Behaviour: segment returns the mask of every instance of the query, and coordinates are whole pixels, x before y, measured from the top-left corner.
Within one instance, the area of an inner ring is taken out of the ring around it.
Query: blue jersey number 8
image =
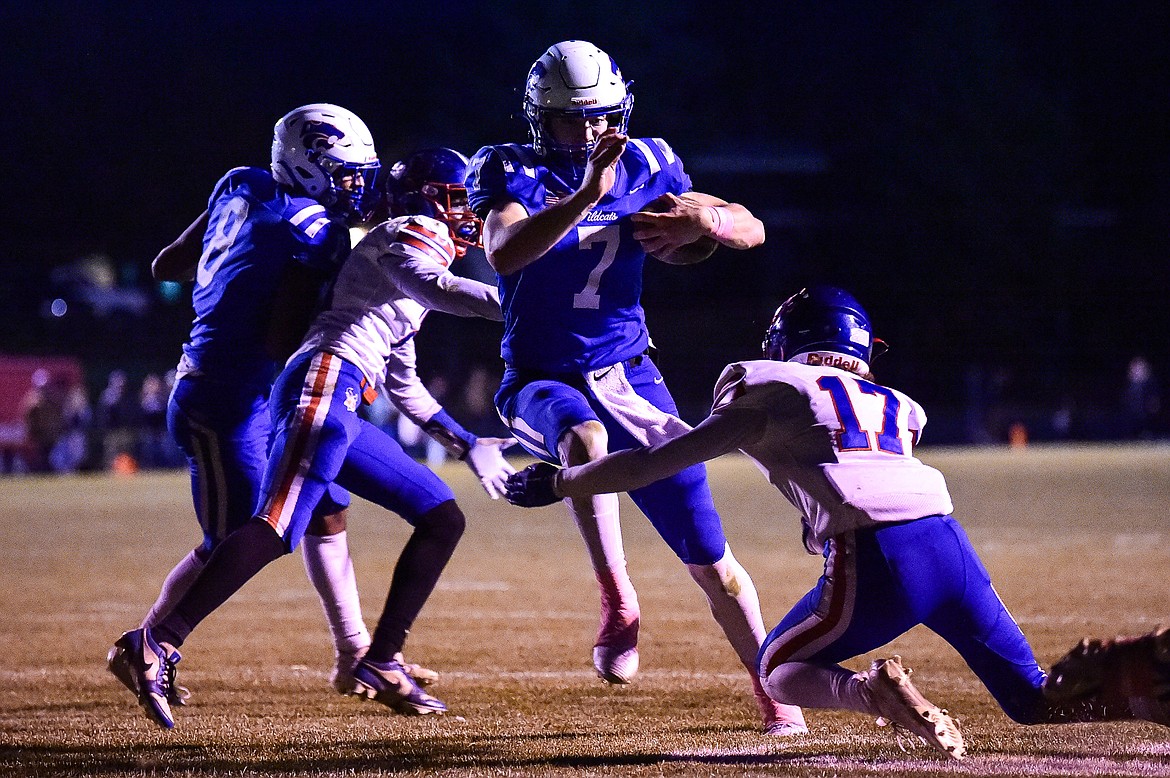
[[[211,237],[197,265],[197,285],[204,288],[208,285],[225,258],[228,250],[235,242],[248,216],[249,204],[247,200],[241,197],[234,197],[220,213],[219,217],[211,229]]]

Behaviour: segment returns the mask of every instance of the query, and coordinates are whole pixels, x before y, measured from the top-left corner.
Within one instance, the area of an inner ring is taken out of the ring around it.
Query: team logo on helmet
[[[303,125],[301,131],[301,140],[305,148],[309,150],[329,150],[345,135],[341,130],[325,122],[317,120],[306,120]]]

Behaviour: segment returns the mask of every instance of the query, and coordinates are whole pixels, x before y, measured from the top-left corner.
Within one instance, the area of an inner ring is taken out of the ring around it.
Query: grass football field
[[[297,556],[272,563],[194,633],[184,648],[179,678],[195,695],[171,733],[157,729],[104,667],[106,649],[148,609],[166,572],[198,539],[185,475],[0,479],[0,775],[484,776],[499,775],[1071,776],[1076,775],[1170,776],[1170,729],[1142,723],[1025,727],[1011,723],[948,645],[919,627],[878,653],[900,653],[925,695],[957,715],[968,743],[969,758],[957,764],[920,745],[902,750],[895,735],[859,714],[810,710],[810,735],[787,740],[762,738],[748,680],[714,622],[699,589],[629,501],[622,500],[628,559],[642,602],[642,671],[628,688],[608,687],[595,677],[589,661],[598,608],[596,588],[574,525],[562,505],[527,512],[487,498],[465,466],[449,463],[440,473],[454,488],[468,518],[468,532],[407,642],[407,657],[442,672],[433,692],[451,707],[446,716],[406,719],[375,703],[337,696],[326,683],[333,657],[322,612]],[[1050,664],[1083,636],[1146,632],[1170,618],[1170,446],[1087,446],[922,451],[922,459],[944,470],[962,521],[1042,663]],[[815,582],[821,561],[802,552],[795,512],[744,458],[730,457],[710,465],[712,484],[734,551],[756,582],[769,628]],[[407,526],[395,516],[355,499],[349,535],[369,624],[379,613]],[[878,654],[849,662],[857,670]]]

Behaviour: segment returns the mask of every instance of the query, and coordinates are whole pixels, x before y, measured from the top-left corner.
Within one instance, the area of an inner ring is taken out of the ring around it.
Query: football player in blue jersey
[[[153,263],[152,271],[159,280],[193,280],[194,323],[180,361],[168,411],[169,429],[188,459],[196,516],[203,530],[204,540],[172,570],[141,626],[151,626],[164,618],[189,588],[219,543],[251,517],[258,501],[271,432],[267,395],[278,368],[296,347],[350,248],[349,223],[364,218],[376,202],[375,178],[380,167],[371,135],[361,118],[337,105],[309,104],[291,111],[274,125],[270,170],[244,166],[230,171],[216,184],[206,209]],[[325,608],[337,656],[332,680],[341,692],[348,688],[347,674],[371,640],[363,622],[344,529],[346,494],[338,488],[316,517],[303,551],[306,568]],[[134,692],[136,683],[124,651],[116,645],[109,654],[108,668]],[[182,704],[186,691],[173,685],[171,703]],[[434,680],[431,672],[413,665],[422,680]]]
[[[849,710],[870,714],[904,728],[956,760],[967,750],[957,721],[918,692],[898,655],[876,659],[869,668],[855,673],[838,663],[877,649],[920,623],[951,643],[1012,720],[1028,725],[1140,719],[1170,726],[1170,627],[1138,637],[1083,641],[1045,674],[1022,632],[995,591],[987,571],[963,529],[951,515],[954,507],[943,475],[913,456],[927,418],[921,406],[905,393],[874,383],[869,365],[885,346],[873,338],[869,317],[856,298],[841,288],[821,285],[802,290],[779,306],[763,340],[763,359],[728,364],[718,381],[711,415],[691,431],[657,445],[626,450],[580,466],[561,469],[541,462],[508,479],[507,499],[529,508],[612,489],[632,489],[738,449],[753,459],[771,483],[800,511],[806,549],[824,556],[824,575],[768,635],[757,659],[759,675],[773,698],[810,707]]]
[[[626,134],[633,98],[614,60],[590,42],[568,40],[550,47],[529,69],[523,107],[531,133],[531,143],[487,146],[474,156],[468,182],[470,206],[484,219],[485,250],[497,275],[506,328],[501,349],[507,370],[495,399],[498,411],[525,448],[542,459],[571,466],[596,459],[610,451],[654,443],[687,430],[654,362],[640,297],[645,256],[680,265],[705,259],[720,244],[741,250],[759,245],[764,239],[763,224],[742,206],[694,191],[680,159],[661,138],[631,138]],[[785,735],[807,732],[800,709],[777,704],[766,696],[754,672],[755,655],[765,635],[757,594],[749,576],[731,554],[701,464],[629,494],[706,593],[714,616],[751,676],[768,734]],[[567,501],[586,544],[601,592],[601,621],[592,657],[597,674],[610,683],[628,683],[638,669],[639,604],[626,569],[615,494]]]
[[[153,721],[166,728],[175,726],[171,708],[177,650],[199,623],[268,563],[297,548],[321,505],[332,505],[337,485],[402,516],[414,528],[398,559],[384,607],[366,651],[344,673],[344,692],[378,701],[405,715],[441,714],[447,706],[425,692],[400,655],[410,628],[430,595],[463,532],[465,520],[452,491],[433,471],[413,460],[393,438],[357,413],[381,389],[399,410],[470,466],[493,499],[500,496],[505,478],[514,471],[500,453],[513,440],[478,437],[461,427],[425,389],[416,372],[415,335],[430,310],[501,320],[498,293],[493,286],[453,275],[448,266],[479,240],[479,223],[467,210],[463,183],[468,159],[451,149],[427,149],[392,167],[388,221],[373,228],[347,256],[325,305],[274,383],[271,400],[275,430],[254,515],[223,540],[170,613],[149,626],[128,632],[117,642],[127,657],[141,704]]]

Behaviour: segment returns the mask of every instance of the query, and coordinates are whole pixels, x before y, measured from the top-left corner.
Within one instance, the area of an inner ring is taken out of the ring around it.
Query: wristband
[[[728,240],[733,236],[735,227],[735,219],[731,212],[725,206],[707,206],[713,219],[712,236],[719,240]]]
[[[434,414],[423,426],[423,430],[441,443],[448,452],[458,460],[463,460],[477,441],[477,437],[466,430],[453,419],[446,411],[441,409],[438,413]]]

